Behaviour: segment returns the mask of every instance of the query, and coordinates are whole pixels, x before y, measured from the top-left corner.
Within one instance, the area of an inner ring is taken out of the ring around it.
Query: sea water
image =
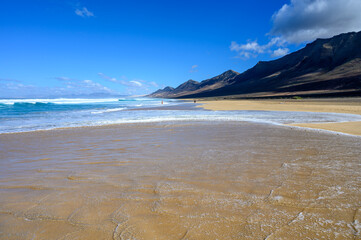
[[[194,107],[198,104],[170,99],[166,100],[138,97],[128,97],[124,98],[110,98],[96,99],[74,98],[42,99],[0,99],[0,133],[24,132],[60,128],[91,126],[97,126],[128,123],[190,121],[244,121],[276,124],[299,123],[336,122],[357,121],[361,121],[361,116],[350,114],[324,113],[296,112],[258,111],[210,111]]]

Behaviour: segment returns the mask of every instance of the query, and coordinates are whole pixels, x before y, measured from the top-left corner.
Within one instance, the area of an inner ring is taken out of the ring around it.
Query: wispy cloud
[[[286,43],[284,40],[278,37],[275,37],[270,39],[268,43],[263,45],[260,45],[257,40],[252,41],[250,40],[245,44],[239,44],[235,41],[231,42],[230,49],[232,51],[234,51],[238,53],[238,57],[246,59],[248,59],[252,57],[256,57],[260,54],[266,53],[271,54],[274,56],[282,56],[281,52],[282,53],[284,53],[283,55],[287,54],[287,48],[283,48],[283,47]],[[283,51],[280,50],[282,49]]]
[[[143,85],[141,82],[134,80],[128,82],[132,84],[133,84],[133,85],[138,87],[142,87]]]
[[[190,73],[197,72],[198,72],[198,65],[193,65],[189,71]]]
[[[0,78],[0,97],[3,98],[10,98],[27,97],[31,95],[32,94],[37,93],[39,92],[39,88],[32,85],[25,84],[19,80],[13,79],[4,78]]]
[[[102,93],[107,93],[112,94],[116,93],[115,91],[108,88],[92,80],[87,79],[85,80],[80,80],[67,77],[56,77],[54,78],[62,82],[67,90],[72,89],[74,93],[81,94]]]
[[[7,89],[10,90],[20,90],[24,88],[34,88],[34,86],[30,85],[25,85],[21,83],[9,82],[8,83],[2,84],[1,85],[2,87]]]
[[[104,86],[99,83],[95,82],[91,80],[84,80],[80,83],[85,87],[91,89],[95,91],[103,92],[112,93],[113,91],[107,87]]]
[[[111,77],[103,73],[98,73],[98,76],[105,80],[107,80],[111,82],[117,83],[128,88],[126,88],[128,94],[131,94],[149,92],[151,88],[153,88],[158,87],[158,85],[155,81],[149,82],[140,79],[136,79],[128,80],[126,76],[122,76],[118,79],[114,77]]]
[[[4,78],[0,78],[0,82],[17,82],[17,83],[21,82],[21,81],[14,79]]]
[[[277,48],[279,49],[274,50],[272,54],[272,57],[280,57],[285,55],[289,53],[289,49],[287,48]]]
[[[98,73],[98,77],[99,76],[104,79],[112,82],[117,82],[117,79],[116,78],[112,78],[108,76],[106,76],[106,75],[102,73]]]
[[[0,97],[18,98],[31,97],[53,97],[72,96],[83,95],[102,94],[106,95],[119,94],[119,93],[95,81],[87,79],[85,80],[81,80],[68,77],[61,76],[52,78],[57,80],[61,83],[60,86],[54,87],[47,87],[43,86],[31,85],[15,79],[0,78]]]
[[[67,77],[56,77],[54,78],[60,81],[71,81],[71,79]]]
[[[78,8],[75,10],[75,14],[82,17],[94,17],[94,16],[93,12],[89,11],[86,7],[81,7],[83,8]]]
[[[236,43],[238,42],[232,41],[230,46],[230,50],[233,51],[238,52],[239,56],[243,57],[247,59],[251,57],[256,57],[259,53],[263,53],[264,51],[264,47],[260,45],[259,45],[257,41],[249,42],[245,44],[240,44]]]
[[[132,83],[131,82],[126,80],[127,79],[125,76],[121,76],[120,79],[118,79],[114,77],[107,76],[106,74],[100,72],[99,74],[98,72],[98,76],[105,80],[116,83],[126,86],[128,86],[135,87],[139,85]]]
[[[156,82],[152,81],[153,82],[149,82],[149,86],[150,85],[154,87],[158,87],[159,86]]]
[[[141,88],[145,88],[151,86],[156,86],[158,85],[154,82],[147,83],[146,81],[138,79],[128,80],[127,79],[125,76],[121,76],[121,79],[113,78],[115,77],[110,77],[106,75],[103,73],[97,73],[99,74],[97,75],[106,80],[120,84],[124,86],[131,87]]]

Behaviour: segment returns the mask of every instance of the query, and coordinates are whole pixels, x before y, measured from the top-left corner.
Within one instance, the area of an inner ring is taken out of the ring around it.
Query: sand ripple
[[[0,239],[308,239],[359,239],[361,231],[361,191],[360,138],[304,131],[268,125],[244,123],[201,124],[193,123],[185,125],[130,125],[126,127],[113,127],[62,130],[32,133],[0,135],[0,148],[10,150],[1,152],[0,187]]]

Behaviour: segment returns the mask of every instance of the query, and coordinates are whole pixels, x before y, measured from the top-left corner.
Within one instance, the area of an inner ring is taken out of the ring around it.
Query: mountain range
[[[159,98],[189,98],[212,97],[247,98],[270,97],[313,96],[361,96],[361,32],[353,32],[338,35],[328,39],[318,39],[313,42],[308,44],[303,48],[278,59],[270,61],[260,61],[253,67],[242,73],[229,70],[215,77],[199,82],[192,80],[187,81],[175,88],[167,87],[158,90],[147,96]]]

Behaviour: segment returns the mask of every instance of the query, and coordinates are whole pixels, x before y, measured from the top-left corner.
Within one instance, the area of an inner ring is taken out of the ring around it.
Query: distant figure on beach
[[[163,104],[163,100],[162,99],[161,104]]]
[[[196,100],[194,100],[194,103],[196,103]]]

